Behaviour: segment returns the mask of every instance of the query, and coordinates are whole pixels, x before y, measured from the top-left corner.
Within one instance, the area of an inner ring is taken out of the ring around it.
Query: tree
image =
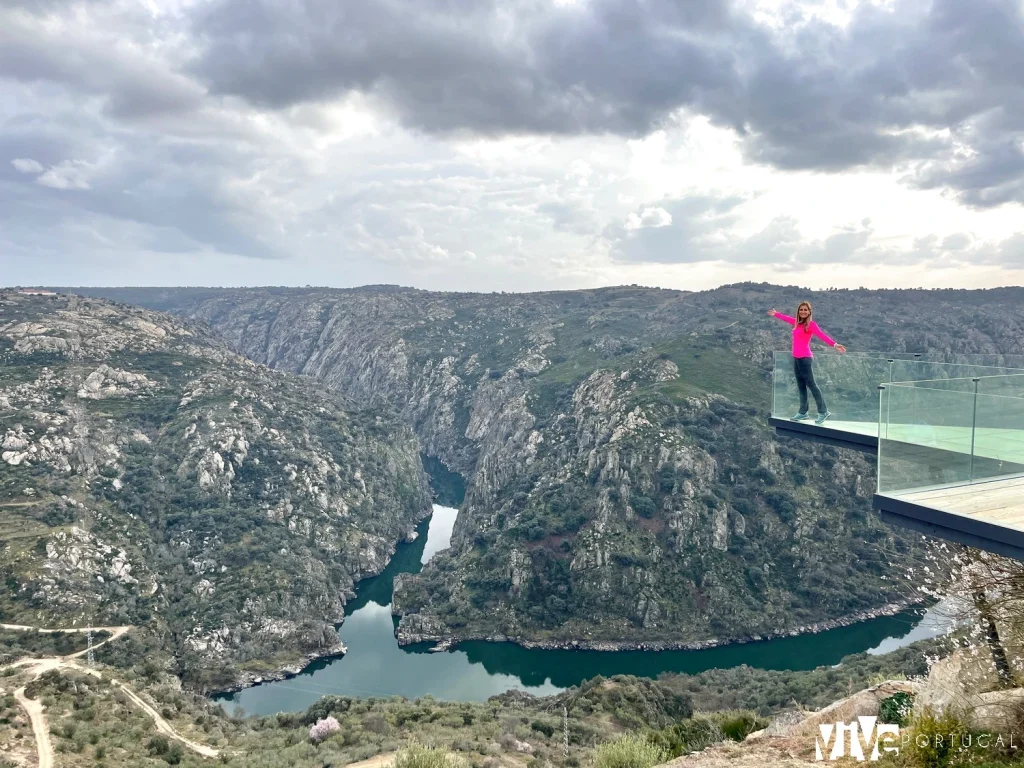
[[[975,658],[983,654],[990,659],[1000,687],[1008,688],[1017,686],[1015,668],[1024,663],[1024,563],[987,552],[945,542],[934,541],[919,564],[909,567],[903,577],[910,589],[921,596],[941,601],[950,619],[967,630],[959,641],[967,654]]]
[[[311,727],[309,732],[310,740],[314,743],[319,743],[336,731],[340,730],[340,725],[334,716],[328,716],[319,720]]]

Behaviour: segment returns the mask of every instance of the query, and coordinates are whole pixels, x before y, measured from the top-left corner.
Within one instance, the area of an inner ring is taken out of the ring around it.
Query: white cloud
[[[93,167],[80,161],[66,161],[50,168],[36,178],[36,183],[46,187],[61,190],[87,190],[91,187],[89,175]]]
[[[17,158],[11,161],[11,164],[18,172],[26,174],[37,174],[44,171],[44,166],[35,160],[27,158]]]
[[[627,231],[647,228],[658,228],[668,226],[672,223],[672,215],[662,207],[648,207],[643,209],[639,216],[635,213],[630,213],[627,219],[625,226]]]

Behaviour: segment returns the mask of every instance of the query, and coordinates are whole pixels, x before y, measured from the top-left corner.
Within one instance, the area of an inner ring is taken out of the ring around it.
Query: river
[[[526,649],[511,643],[465,642],[449,652],[431,653],[425,645],[399,648],[394,633],[396,622],[390,611],[393,577],[400,572],[416,572],[437,552],[448,546],[457,510],[435,504],[432,516],[420,524],[416,541],[400,545],[384,573],[358,584],[356,597],[346,605],[346,617],[339,631],[349,653],[340,658],[315,662],[295,678],[264,684],[216,698],[230,711],[239,706],[250,716],[303,710],[323,695],[432,697],[450,700],[480,700],[513,688],[540,695],[552,694],[600,674],[607,677],[617,674],[657,677],[662,672],[696,673],[713,668],[728,668],[745,664],[762,669],[805,670],[838,663],[842,657],[857,652],[884,653],[923,638],[941,634],[945,622],[938,610],[922,611],[913,610],[820,633],[695,651],[623,651],[617,652]]]

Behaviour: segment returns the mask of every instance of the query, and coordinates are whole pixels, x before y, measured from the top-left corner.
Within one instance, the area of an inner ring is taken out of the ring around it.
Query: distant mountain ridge
[[[440,293],[410,289],[83,289],[118,300],[159,307],[209,323],[236,350],[271,367],[312,376],[363,404],[388,403],[417,432],[426,451],[468,479],[451,550],[435,559],[421,574],[399,580],[395,596],[402,640],[488,637],[547,643],[693,643],[776,634],[892,608],[902,597],[885,574],[914,551],[916,537],[882,525],[869,507],[875,468],[863,455],[776,439],[764,423],[770,401],[770,352],[789,346],[783,326],[764,316],[768,307],[790,312],[800,299],[811,299],[821,327],[852,350],[1024,353],[1024,290],[956,291],[801,290],[767,285],[743,284],[691,293],[633,286],[531,294]]]

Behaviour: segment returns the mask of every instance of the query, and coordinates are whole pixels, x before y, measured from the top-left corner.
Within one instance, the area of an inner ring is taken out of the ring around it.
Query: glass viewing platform
[[[790,353],[775,353],[774,388],[771,422],[777,433],[877,454],[878,476],[874,505],[883,520],[941,538],[1024,560],[1024,360],[1012,357],[915,355],[879,357],[828,354],[815,356],[814,375],[832,415],[824,424],[790,420],[798,408],[799,398]],[[814,417],[813,397],[809,414]]]

